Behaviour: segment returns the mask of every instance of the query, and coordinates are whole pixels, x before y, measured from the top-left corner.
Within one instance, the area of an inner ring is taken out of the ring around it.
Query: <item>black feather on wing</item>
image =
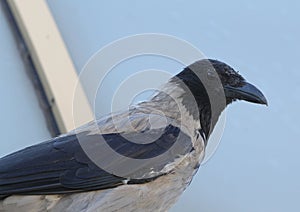
[[[126,178],[121,177],[111,174],[95,165],[84,152],[78,140],[78,135],[67,135],[23,149],[0,159],[0,199],[13,194],[63,194],[75,192],[87,191],[111,188],[121,185]],[[98,142],[105,142],[118,153],[130,158],[144,159],[156,156],[165,152],[178,140],[184,140],[180,152],[184,154],[192,150],[192,146],[190,137],[181,132],[179,128],[169,125],[163,131],[148,130],[148,132],[136,132],[128,133],[128,135],[142,140],[144,136],[156,136],[158,132],[162,134],[153,142],[146,144],[139,144],[126,140],[122,134],[115,133],[102,135],[104,139],[99,139],[99,135],[89,135],[88,132],[82,132],[80,136],[90,141],[92,140],[94,144]],[[159,176],[145,179],[130,179],[129,183],[144,183],[153,180]]]

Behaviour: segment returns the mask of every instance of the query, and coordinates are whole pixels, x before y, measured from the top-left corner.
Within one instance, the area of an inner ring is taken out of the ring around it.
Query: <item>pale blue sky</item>
[[[213,157],[199,170],[192,183],[171,211],[194,211],[217,212],[226,211],[241,212],[264,212],[299,211],[300,181],[300,129],[299,114],[300,102],[300,65],[299,61],[300,51],[300,1],[279,1],[195,1],[171,0],[163,1],[108,1],[104,2],[95,0],[82,1],[76,0],[48,0],[48,3],[72,57],[78,72],[92,55],[105,45],[117,39],[138,33],[166,33],[188,41],[202,51],[207,57],[219,59],[231,65],[249,81],[258,86],[265,94],[269,102],[269,107],[250,104],[243,102],[232,104],[227,111],[227,121],[221,143]],[[2,130],[1,155],[33,143],[41,141],[49,136],[43,121],[31,84],[19,62],[13,62],[18,55],[7,25],[1,17],[0,24],[5,30],[0,30],[0,40],[5,49],[0,51],[2,71],[0,95],[2,99],[1,121],[0,125]],[[181,69],[180,64],[172,63],[161,58],[142,58],[120,67],[128,73],[132,73],[132,68],[150,68],[173,69],[168,71],[175,73]],[[112,83],[119,80],[111,77]],[[5,16],[1,10],[0,16]],[[21,113],[18,108],[22,106]]]

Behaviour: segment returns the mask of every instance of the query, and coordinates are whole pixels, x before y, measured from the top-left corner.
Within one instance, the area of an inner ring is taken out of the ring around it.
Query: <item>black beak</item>
[[[254,103],[263,104],[268,105],[267,100],[261,91],[253,85],[249,83],[245,82],[242,86],[238,87],[234,87],[229,85],[225,85],[224,88],[225,94],[227,98],[243,100]]]

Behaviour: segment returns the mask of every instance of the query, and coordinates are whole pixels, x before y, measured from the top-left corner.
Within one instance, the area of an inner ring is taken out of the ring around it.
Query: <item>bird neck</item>
[[[225,108],[224,104],[215,104],[213,108],[211,105],[211,102],[205,88],[199,79],[199,78],[194,76],[190,74],[188,77],[178,75],[174,77],[167,83],[163,87],[150,101],[156,101],[159,106],[165,108],[164,111],[168,111],[169,114],[170,112],[175,119],[176,116],[182,117],[187,115],[193,120],[192,122],[197,123],[191,126],[186,127],[195,127],[199,126],[203,131],[207,140],[214,129],[220,115]],[[189,120],[187,123],[191,123]]]

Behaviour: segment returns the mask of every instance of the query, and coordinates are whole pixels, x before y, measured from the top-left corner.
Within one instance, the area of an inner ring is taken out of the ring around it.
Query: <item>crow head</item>
[[[219,61],[210,59],[209,61],[213,67],[219,78],[223,86],[224,91],[226,99],[226,103],[229,104],[232,102],[236,100],[243,100],[254,103],[263,104],[267,105],[267,101],[265,97],[259,89],[258,89],[253,85],[249,83],[238,73],[232,68],[228,65]],[[212,78],[216,77],[216,74],[208,70],[207,73],[208,77]]]
[[[201,125],[207,137],[210,135],[217,121],[219,116],[226,106],[236,100],[244,100],[249,102],[267,105],[267,101],[261,91],[253,85],[249,83],[238,73],[230,66],[220,61],[209,59],[202,59],[188,66],[181,72],[171,79],[171,82],[174,82],[185,90],[185,95],[182,95],[183,103],[194,117],[200,119]],[[193,98],[197,103],[198,111],[195,110],[191,103]]]

